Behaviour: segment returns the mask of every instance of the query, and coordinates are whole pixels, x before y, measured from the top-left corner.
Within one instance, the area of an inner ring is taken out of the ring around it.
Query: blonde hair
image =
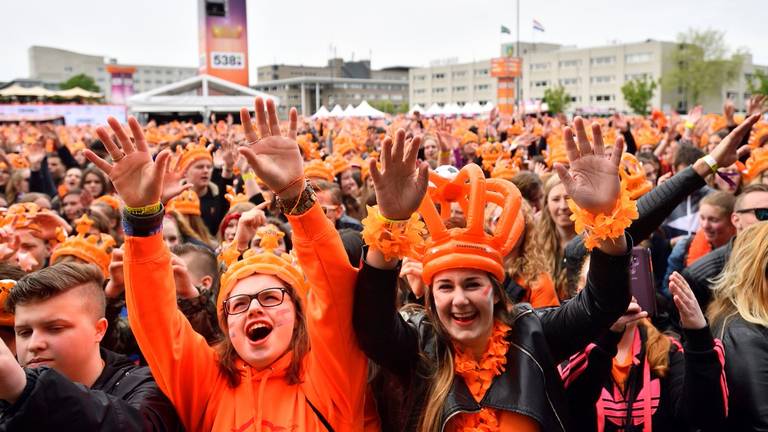
[[[564,254],[559,233],[556,225],[548,209],[548,203],[552,190],[557,186],[562,184],[558,176],[552,176],[546,181],[544,189],[545,202],[539,220],[536,225],[536,238],[535,236],[536,247],[543,255],[547,270],[552,276],[558,296],[561,300],[567,298],[565,274],[565,268],[562,262]]]
[[[728,315],[738,313],[745,321],[763,326],[768,328],[768,222],[760,222],[748,228],[738,235],[734,243],[732,252],[722,273],[713,280],[713,299],[708,308],[707,313],[709,320],[713,323],[724,320]]]
[[[523,213],[525,221],[525,226],[521,243],[518,247],[519,252],[516,257],[506,259],[505,265],[508,275],[513,278],[518,275],[523,279],[525,284],[530,288],[530,284],[536,280],[541,273],[547,272],[547,258],[542,250],[536,241],[536,237],[535,222],[532,213],[532,209],[529,204],[523,200],[521,210]]]

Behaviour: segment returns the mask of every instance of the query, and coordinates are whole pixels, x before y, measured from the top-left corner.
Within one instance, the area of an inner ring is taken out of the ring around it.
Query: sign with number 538
[[[214,69],[243,69],[245,64],[244,54],[240,52],[211,52],[211,67]]]

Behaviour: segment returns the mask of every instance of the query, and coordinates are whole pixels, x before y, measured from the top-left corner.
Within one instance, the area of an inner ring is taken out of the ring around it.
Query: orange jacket
[[[289,385],[283,377],[290,362],[290,352],[265,370],[255,370],[242,361],[243,381],[238,387],[232,389],[218,369],[217,355],[201,335],[197,334],[177,308],[170,254],[160,233],[149,237],[128,237],[126,241],[125,264],[126,296],[130,322],[137,341],[160,387],[173,403],[185,427],[191,431],[325,431],[324,427],[309,405],[307,399],[320,411],[336,431],[362,431],[366,382],[367,359],[358,346],[352,326],[353,297],[357,271],[351,267],[339,236],[319,205],[315,204],[306,214],[289,218],[293,231],[293,243],[301,265],[311,285],[304,305],[311,348],[304,362],[304,381],[297,385]]]

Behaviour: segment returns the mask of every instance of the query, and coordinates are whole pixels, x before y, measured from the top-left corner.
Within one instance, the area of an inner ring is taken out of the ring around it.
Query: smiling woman
[[[560,431],[568,428],[562,387],[555,365],[605,330],[623,313],[629,302],[629,241],[622,235],[603,242],[591,255],[591,271],[586,289],[563,307],[534,310],[528,304],[513,305],[499,286],[505,275],[503,259],[515,246],[524,229],[520,193],[509,181],[485,179],[479,166],[469,163],[451,181],[430,172],[430,189],[427,194],[426,162],[418,166],[415,160],[420,138],[406,141],[404,131],[399,131],[394,139],[384,140],[382,155],[383,172],[371,164],[378,205],[378,217],[386,221],[378,235],[368,235],[370,246],[357,282],[354,315],[355,329],[363,351],[383,369],[381,377],[389,382],[375,395],[385,429],[423,432],[477,430]],[[623,143],[619,140],[612,155],[604,154],[599,129],[592,128],[597,138],[593,148],[587,141],[582,120],[575,120],[579,146],[578,150],[571,130],[565,132],[571,171],[557,167],[564,191],[584,210],[600,214],[613,207],[619,194],[618,165]],[[423,281],[426,285],[424,310],[396,311],[397,260],[388,258],[375,239],[404,242],[397,239],[416,208],[431,234],[425,245],[401,253],[406,256],[423,251]],[[467,228],[446,228],[445,220],[450,216],[450,202],[460,207],[467,218]],[[483,223],[486,206],[491,203],[504,209],[492,233],[485,231]]]

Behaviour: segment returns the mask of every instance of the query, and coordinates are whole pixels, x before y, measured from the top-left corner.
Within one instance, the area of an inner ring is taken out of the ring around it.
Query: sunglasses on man
[[[735,210],[736,213],[748,213],[752,212],[754,213],[756,218],[760,221],[767,221],[768,219],[768,208],[748,208],[750,209]]]

